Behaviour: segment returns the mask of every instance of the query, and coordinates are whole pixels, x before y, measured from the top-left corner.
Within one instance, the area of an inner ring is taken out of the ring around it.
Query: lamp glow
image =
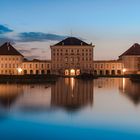
[[[126,70],[124,67],[123,72],[123,73],[127,71]]]
[[[19,74],[20,72],[21,74],[22,70],[21,68],[17,68]]]

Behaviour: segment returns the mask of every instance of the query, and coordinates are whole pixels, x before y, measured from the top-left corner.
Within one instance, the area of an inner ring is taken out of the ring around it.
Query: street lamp
[[[17,68],[18,73],[21,74],[22,70],[22,68]]]
[[[123,74],[125,74],[126,70],[127,69],[123,68]]]

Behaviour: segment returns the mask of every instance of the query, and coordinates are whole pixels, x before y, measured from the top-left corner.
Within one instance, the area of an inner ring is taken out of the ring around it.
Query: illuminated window
[[[75,74],[75,70],[73,69],[70,70],[70,75],[74,76]]]

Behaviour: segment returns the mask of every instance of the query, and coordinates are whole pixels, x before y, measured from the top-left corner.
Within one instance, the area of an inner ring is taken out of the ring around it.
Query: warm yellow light
[[[75,70],[73,69],[71,69],[70,72],[71,75],[75,75]]]
[[[73,69],[72,68],[71,73],[74,73],[76,71]]]
[[[126,72],[126,69],[124,67],[123,72]]]
[[[22,70],[21,68],[17,68],[19,74],[20,72],[21,74]]]
[[[73,91],[75,84],[75,79],[74,78],[70,78],[70,84]]]

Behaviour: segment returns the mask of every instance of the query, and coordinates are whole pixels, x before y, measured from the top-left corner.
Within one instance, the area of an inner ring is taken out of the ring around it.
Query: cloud
[[[0,37],[0,45],[4,44],[6,42],[10,42],[11,44],[15,44],[14,40],[10,38],[6,37]]]
[[[5,34],[6,33],[13,32],[13,30],[9,28],[4,25],[0,25],[0,34]]]
[[[20,33],[18,34],[19,40],[17,41],[23,42],[27,42],[42,41],[50,41],[48,40],[54,41],[58,41],[62,40],[68,36],[57,35],[55,34],[41,33],[43,32],[22,32],[24,33]]]
[[[20,49],[19,52],[22,53],[31,53],[31,50]]]
[[[30,60],[36,59],[40,59],[40,55],[34,55],[30,56],[30,55],[25,57]]]

